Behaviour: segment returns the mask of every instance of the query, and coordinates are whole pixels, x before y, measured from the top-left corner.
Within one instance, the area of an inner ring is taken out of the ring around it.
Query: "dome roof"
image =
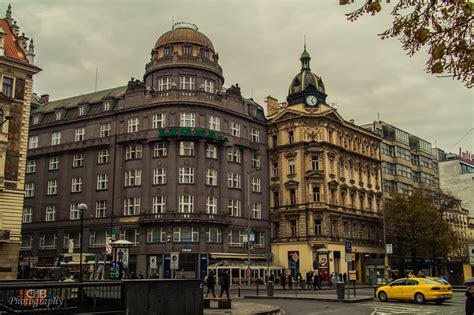
[[[160,36],[155,45],[155,48],[165,45],[173,43],[185,43],[187,42],[205,46],[214,51],[214,47],[211,41],[207,36],[200,32],[198,30],[197,26],[189,23],[179,22],[174,25],[172,30],[167,32],[161,36]]]
[[[297,74],[293,79],[290,84],[289,91],[289,95],[307,90],[308,89],[313,89],[317,91],[325,93],[325,88],[321,78],[315,74],[308,70],[304,70]]]

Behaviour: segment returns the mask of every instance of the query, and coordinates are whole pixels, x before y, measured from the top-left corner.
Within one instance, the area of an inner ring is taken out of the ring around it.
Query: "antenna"
[[[98,76],[98,68],[96,68],[95,84],[95,92],[97,92],[97,88]]]
[[[304,48],[306,51],[306,36],[304,33]]]
[[[380,114],[381,113],[377,112],[378,122],[380,122]]]
[[[174,16],[172,16],[172,29],[174,26]]]
[[[252,100],[254,96],[254,89],[252,87]]]

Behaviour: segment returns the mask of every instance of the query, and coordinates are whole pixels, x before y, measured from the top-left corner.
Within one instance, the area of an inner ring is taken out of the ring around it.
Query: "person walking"
[[[221,290],[219,298],[222,298],[222,296],[225,290],[228,299],[230,298],[229,295],[230,278],[227,270],[225,270],[221,278]]]
[[[288,286],[291,291],[292,288],[292,283],[293,281],[291,273],[288,278]]]
[[[333,271],[333,273],[331,273],[330,280],[330,288],[336,287],[336,275]]]
[[[205,296],[206,297],[208,296],[211,291],[213,296],[215,299],[215,288],[214,290],[215,284],[215,277],[213,271],[211,270],[208,275],[206,279],[205,283],[207,287],[207,292]]]
[[[345,272],[342,277],[343,277],[343,280],[346,285],[347,282],[347,275]]]
[[[286,288],[286,280],[287,282],[285,275],[285,274],[283,271],[280,277],[281,284],[283,288],[284,291]]]
[[[318,289],[321,290],[321,287],[319,281],[319,276],[317,272],[314,272],[313,276],[313,280],[312,284],[313,286],[313,290],[316,290],[316,288],[320,288]]]

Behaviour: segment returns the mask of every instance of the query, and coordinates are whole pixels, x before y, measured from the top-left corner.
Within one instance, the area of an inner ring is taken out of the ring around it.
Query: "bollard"
[[[238,290],[238,297],[242,296],[241,295],[241,291],[240,293],[241,290],[240,285],[239,283]]]

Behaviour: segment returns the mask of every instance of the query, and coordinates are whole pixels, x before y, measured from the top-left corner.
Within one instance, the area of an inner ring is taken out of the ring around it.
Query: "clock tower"
[[[301,64],[301,70],[293,79],[290,84],[287,100],[289,105],[304,103],[306,107],[316,107],[320,104],[325,104],[327,96],[325,92],[325,88],[321,78],[312,72],[310,68],[310,62],[311,58],[306,49],[306,44],[304,50],[300,58]]]

